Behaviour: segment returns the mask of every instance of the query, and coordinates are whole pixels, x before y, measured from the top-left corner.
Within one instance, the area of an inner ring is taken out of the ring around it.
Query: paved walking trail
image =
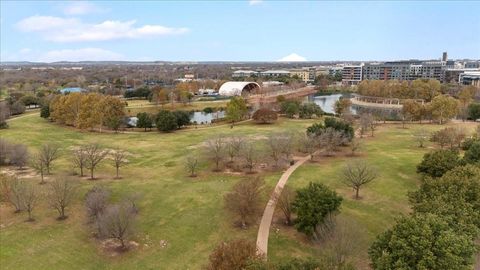
[[[309,155],[296,161],[294,165],[289,167],[282,175],[279,180],[265,208],[258,231],[256,244],[257,246],[257,252],[267,258],[268,242],[270,227],[273,217],[277,202],[276,198],[280,195],[286,183],[290,176],[297,168],[310,159]]]

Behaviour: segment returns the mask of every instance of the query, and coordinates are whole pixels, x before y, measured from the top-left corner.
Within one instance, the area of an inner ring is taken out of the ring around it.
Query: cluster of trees
[[[425,154],[422,161],[417,167],[417,172],[422,173],[431,177],[440,177],[457,166],[469,164],[478,165],[480,164],[480,137],[476,134],[473,136],[464,140],[459,140],[458,137],[453,137],[449,143],[450,147],[449,149],[443,149],[435,150]],[[447,128],[434,133],[433,138],[438,137],[440,133],[451,132],[455,134],[459,131],[452,130],[451,128]],[[460,158],[458,149],[461,147],[465,152],[462,158]]]
[[[312,102],[302,104],[298,101],[287,100],[280,103],[280,112],[284,114],[289,118],[293,118],[296,116],[303,119],[310,119],[313,117],[319,117],[324,114],[323,110],[316,104]]]
[[[136,218],[139,212],[137,198],[139,197],[135,195],[130,195],[116,203],[110,203],[111,192],[107,188],[100,186],[94,186],[85,194],[85,206],[90,225],[94,231],[96,236],[102,239],[115,239],[119,241],[122,249],[127,249],[129,240],[133,237],[136,231]]]
[[[117,98],[96,93],[82,94],[84,93],[73,93],[66,95],[61,95],[55,96],[49,105],[49,118],[54,121],[63,124],[76,127],[82,129],[90,129],[106,127],[114,130],[118,130],[124,122],[125,112],[125,103]]]
[[[441,84],[438,80],[432,79],[417,79],[411,82],[407,81],[389,80],[363,80],[358,86],[358,93],[365,96],[370,96],[390,98],[411,99],[423,99],[430,102],[433,98],[441,93]]]
[[[16,144],[10,142],[6,140],[0,138],[0,166],[10,165],[15,166],[19,169],[22,169],[28,164],[29,156],[28,150],[26,145],[20,143]]]
[[[190,123],[191,112],[176,110],[178,111],[174,111],[160,110],[156,115],[152,115],[145,112],[139,113],[137,115],[138,120],[136,126],[139,128],[143,128],[145,132],[155,126],[159,131],[170,132],[178,129],[185,126],[189,125]]]
[[[444,95],[438,95],[429,103],[422,104],[413,100],[408,100],[403,103],[402,113],[403,119],[409,121],[413,121],[432,120],[442,124],[454,117],[458,114],[460,106],[460,102],[454,98]]]
[[[2,198],[13,206],[15,213],[19,213],[25,210],[28,214],[28,221],[34,221],[33,211],[38,207],[40,202],[45,199],[50,207],[58,212],[57,220],[63,220],[67,218],[66,209],[70,206],[76,195],[77,187],[76,183],[72,180],[64,177],[57,178],[50,182],[46,188],[46,196],[41,190],[40,186],[34,185],[31,181],[16,179],[18,178],[9,178],[1,174]]]
[[[354,269],[347,259],[353,247],[352,240],[353,234],[351,229],[346,227],[335,217],[339,212],[343,199],[334,191],[322,184],[310,183],[305,187],[295,191],[287,186],[280,195],[276,198],[279,208],[285,216],[286,225],[295,225],[297,230],[316,240],[331,240],[328,247],[329,253],[325,253],[323,257],[317,260],[309,258],[304,260],[288,258],[278,263],[270,263],[265,261],[257,251],[255,243],[242,239],[233,240],[219,244],[211,254],[206,269],[319,269]],[[261,213],[260,199],[263,193],[263,180],[254,178],[239,181],[234,187],[233,191],[225,195],[225,204],[227,209],[237,216],[238,222],[245,226],[255,220]],[[295,214],[295,219],[291,218]]]
[[[51,174],[54,162],[61,156],[61,148],[57,145],[53,143],[48,143],[42,144],[37,152],[30,154],[27,147],[22,144],[13,144],[6,140],[0,139],[0,166],[5,165],[13,165],[21,169],[28,165],[32,167],[39,174],[41,178],[40,184],[45,184],[45,176]],[[79,175],[83,178],[85,170],[89,171],[91,180],[95,179],[94,174],[96,168],[106,159],[111,159],[111,164],[115,167],[116,173],[115,178],[120,178],[119,173],[119,169],[128,163],[127,159],[128,155],[124,150],[118,149],[110,150],[102,148],[99,144],[82,145],[70,153],[72,167],[79,169]]]
[[[134,90],[129,90],[125,91],[124,96],[126,98],[142,98],[146,99],[150,96],[151,96],[152,91],[149,88],[145,87],[140,87]]]
[[[330,118],[325,118],[324,123],[316,123],[307,128],[307,132],[301,137],[300,146],[302,152],[310,154],[312,161],[314,157],[314,153],[318,150],[323,150],[326,155],[330,156],[342,146],[350,144],[352,147],[352,155],[358,148],[358,142],[353,142],[354,136],[354,130],[352,124],[340,119],[329,117]]]
[[[248,173],[253,173],[260,161],[265,161],[270,160],[272,164],[275,168],[279,168],[284,163],[291,163],[291,159],[295,144],[295,135],[291,133],[286,132],[284,133],[273,133],[268,135],[266,142],[262,145],[251,142],[240,136],[226,137],[219,136],[206,142],[205,150],[208,157],[215,165],[214,170],[219,171],[224,167],[229,167],[239,171],[246,169]]]
[[[425,176],[419,189],[409,194],[409,199],[414,212],[399,219],[393,227],[377,237],[369,250],[373,269],[472,269],[476,250],[475,243],[480,227],[480,221],[478,213],[480,212],[480,170],[478,165],[467,165],[465,166],[458,166],[445,173],[440,177]]]
[[[412,206],[413,211],[410,215],[400,218],[393,227],[377,237],[369,251],[373,269],[391,269],[395,268],[412,269],[472,269],[476,249],[475,242],[479,235],[480,229],[480,169],[480,126],[474,135],[467,138],[462,130],[451,128],[446,128],[434,133],[431,139],[442,145],[441,149],[432,151],[424,155],[423,159],[417,167],[417,172],[422,173],[424,177],[418,190],[409,194],[409,201]],[[466,150],[462,159],[459,155],[458,148]],[[449,149],[442,149],[446,145]]]

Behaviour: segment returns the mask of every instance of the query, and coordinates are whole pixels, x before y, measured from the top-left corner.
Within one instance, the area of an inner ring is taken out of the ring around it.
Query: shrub
[[[285,114],[286,114],[287,117],[292,118],[297,114],[299,113],[300,105],[301,104],[297,101],[285,101],[281,103],[281,112]]]
[[[342,201],[342,198],[336,192],[331,190],[323,184],[315,183],[310,182],[308,186],[298,190],[295,200],[292,204],[294,212],[297,214],[297,219],[295,222],[295,226],[299,232],[303,232],[307,235],[317,237],[317,227],[325,222],[326,219],[333,214],[338,211]]]
[[[242,239],[238,239],[236,240],[232,240],[228,242],[223,242],[218,245],[209,257],[209,263],[204,269],[211,270],[215,270],[246,269],[249,263],[252,263],[252,261],[257,261],[261,258],[257,253],[257,249],[255,243]]]
[[[458,152],[450,150],[445,150],[436,150],[425,154],[421,163],[417,167],[417,173],[423,173],[429,176],[434,177],[440,177],[448,171],[454,168],[459,165],[460,159],[458,155]]]
[[[265,108],[260,108],[253,114],[252,118],[258,123],[266,124],[267,123],[272,123],[277,120],[277,114],[275,111]]]
[[[40,115],[41,117],[46,119],[49,118],[50,114],[50,108],[48,104],[46,104],[41,107]]]
[[[299,117],[303,119],[308,119],[312,118],[313,115],[320,116],[323,114],[323,110],[316,104],[312,102],[311,103],[307,103],[300,106],[299,109]]]
[[[473,120],[480,119],[480,103],[471,103],[468,107],[468,118]]]
[[[157,114],[155,122],[156,122],[156,126],[159,131],[168,132],[175,130],[179,127],[178,126],[177,120],[175,116],[172,112],[163,110]]]
[[[179,128],[183,126],[185,126],[190,124],[190,116],[191,116],[190,112],[186,111],[174,111],[173,113],[176,118],[177,124],[177,125]]]
[[[472,164],[479,164],[480,160],[480,141],[477,141],[471,145],[465,153],[463,159],[465,163]]]

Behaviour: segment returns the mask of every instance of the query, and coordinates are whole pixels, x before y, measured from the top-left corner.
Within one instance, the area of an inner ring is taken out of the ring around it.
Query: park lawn
[[[219,134],[249,136],[256,139],[273,131],[305,130],[314,120],[281,120],[275,125],[255,125],[251,123],[242,124],[232,129],[228,126],[224,126],[165,134],[156,132],[115,134],[83,132],[51,123],[33,114],[9,121],[9,129],[0,131],[1,137],[16,143],[26,143],[33,152],[44,142],[55,142],[63,147],[63,156],[56,163],[53,169],[53,176],[72,173],[67,154],[74,147],[87,142],[96,142],[107,148],[121,148],[131,153],[128,165],[120,170],[122,180],[114,180],[114,167],[107,163],[102,164],[95,173],[99,180],[92,181],[76,177],[80,187],[77,198],[71,208],[67,209],[68,219],[64,221],[55,221],[56,213],[43,202],[34,212],[37,219],[34,223],[25,223],[26,214],[12,214],[12,208],[4,204],[0,205],[0,261],[3,269],[198,269],[207,262],[209,254],[219,242],[232,238],[244,237],[255,241],[257,224],[246,230],[235,228],[232,224],[233,219],[223,208],[223,195],[230,190],[233,184],[244,177],[211,172],[206,161],[202,160],[198,178],[187,178],[183,165],[184,158],[191,153],[201,154],[201,146],[204,141]],[[138,234],[135,240],[141,246],[125,254],[113,257],[103,251],[91,235],[86,219],[82,202],[85,192],[95,184],[107,185],[112,191],[113,200],[117,200],[123,195],[137,192],[141,195],[138,222]],[[267,193],[273,188],[281,172],[266,173]],[[162,240],[168,243],[163,249]],[[30,181],[40,181],[36,177]]]
[[[235,134],[259,140],[269,133],[277,131],[303,131],[316,120],[292,120],[282,119],[274,125],[256,125],[249,122],[241,124],[232,129],[228,125],[195,130],[185,130],[167,134],[155,132],[125,133],[118,134],[82,132],[51,123],[33,115],[11,120],[9,129],[0,131],[1,137],[16,142],[27,144],[32,150],[49,141],[58,143],[65,149],[62,158],[57,162],[53,171],[55,176],[72,172],[67,154],[68,149],[89,142],[96,142],[107,148],[121,148],[131,153],[128,165],[120,170],[122,180],[113,180],[114,168],[106,162],[98,168],[96,175],[99,179],[94,181],[78,178],[80,189],[77,200],[68,211],[70,217],[64,221],[55,221],[56,213],[43,202],[34,213],[38,220],[32,224],[24,222],[26,214],[13,214],[12,209],[4,204],[0,205],[0,261],[3,269],[198,269],[207,262],[209,254],[218,243],[227,239],[243,237],[255,241],[258,226],[254,225],[245,231],[232,226],[233,219],[223,208],[223,197],[242,176],[211,172],[207,161],[201,159],[198,178],[187,178],[182,161],[190,153],[201,155],[203,141],[220,134],[229,135]],[[340,183],[337,174],[348,157],[329,158],[317,157],[318,162],[308,163],[298,169],[287,184],[295,188],[304,186],[310,181],[322,182],[333,188],[345,198],[340,215],[353,220],[365,231],[365,239],[358,243],[363,251],[355,255],[358,265],[366,265],[366,250],[376,235],[393,224],[395,217],[408,212],[406,192],[416,189],[419,179],[415,172],[415,166],[428,149],[420,149],[416,147],[411,135],[418,126],[402,129],[397,125],[386,125],[379,128],[374,138],[365,138],[361,156],[379,168],[381,174],[378,180],[361,191],[362,201],[351,200],[352,192]],[[113,199],[117,200],[125,194],[139,193],[141,197],[136,241],[140,247],[119,256],[113,257],[103,251],[91,235],[85,216],[82,204],[84,193],[95,184],[104,184],[112,190]],[[305,237],[291,229],[274,224],[270,235],[269,260],[276,261],[292,256],[317,256],[319,251]],[[261,173],[267,183],[267,196],[276,184],[281,172]],[[442,127],[434,125],[425,125],[433,131]],[[165,248],[160,244],[164,241],[168,244]]]
[[[146,112],[152,114],[158,113],[159,110],[175,110],[196,111],[200,111],[207,107],[216,108],[226,108],[228,100],[202,101],[195,101],[187,104],[175,103],[172,107],[172,104],[170,103],[162,105],[156,105],[145,100],[129,100],[126,109],[127,115],[131,116],[135,116],[141,112]]]
[[[432,143],[428,143],[426,148],[419,148],[413,138],[414,132],[419,129],[420,125],[408,125],[405,130],[399,125],[386,124],[379,127],[374,136],[361,139],[363,145],[358,155],[353,158],[348,156],[330,157],[317,156],[314,162],[307,163],[296,170],[290,178],[287,185],[295,189],[306,186],[310,182],[323,183],[337,191],[344,199],[341,208],[340,217],[356,225],[359,233],[358,238],[352,240],[356,248],[352,257],[355,265],[361,269],[368,269],[368,249],[375,237],[393,225],[396,218],[410,211],[407,194],[417,189],[421,177],[416,172],[416,166],[421,160],[425,153],[435,147]],[[301,256],[315,256],[319,253],[319,249],[314,247],[303,235],[296,233],[292,227],[279,226],[279,232],[271,231],[269,253],[271,260],[280,260],[290,254]],[[360,190],[361,200],[355,200],[353,191],[341,182],[341,170],[348,161],[361,158],[366,159],[367,162],[377,168],[379,175],[377,179]],[[476,125],[471,123],[449,124],[450,126],[463,126],[470,134]],[[445,127],[437,125],[422,125],[423,128],[433,131]]]

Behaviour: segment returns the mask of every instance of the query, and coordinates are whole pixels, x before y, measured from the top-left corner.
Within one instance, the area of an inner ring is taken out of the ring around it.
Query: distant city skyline
[[[386,61],[416,59],[439,59],[446,50],[450,59],[480,59],[480,2],[297,2],[252,0],[228,2],[204,2],[182,1],[175,2],[77,1],[0,1],[0,58],[1,62],[14,61],[48,62],[65,61]]]

